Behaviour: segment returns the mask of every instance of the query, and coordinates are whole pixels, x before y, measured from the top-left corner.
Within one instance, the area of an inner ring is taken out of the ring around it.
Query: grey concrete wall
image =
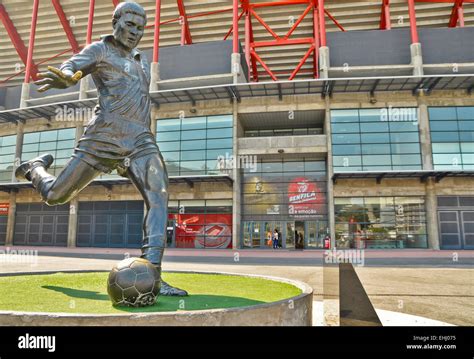
[[[247,277],[255,277],[287,283],[298,288],[303,292],[298,296],[275,302],[245,307],[222,309],[170,312],[105,315],[81,314],[45,313],[10,312],[4,311],[0,313],[0,326],[312,326],[312,311],[313,289],[306,284],[301,282],[281,278],[250,275],[241,275]],[[204,272],[204,273],[218,275],[222,274],[239,275],[232,273]]]
[[[418,28],[420,41],[422,48],[423,64],[457,63],[474,63],[474,27],[456,28]]]
[[[338,32],[329,32],[327,36],[330,53],[330,61],[331,67],[341,67],[347,64],[351,67],[358,66],[409,65],[411,61],[410,50],[410,31],[408,27],[403,29],[360,31]],[[418,28],[422,50],[423,64],[462,63],[474,63],[474,27],[465,27],[463,28]]]
[[[182,46],[172,46],[160,48],[160,79],[164,80],[202,76],[221,74],[230,74],[232,71],[231,67],[232,43],[231,39],[226,41],[219,41],[200,43]],[[143,51],[150,62],[152,50]],[[247,68],[244,59],[241,64],[246,74]],[[240,56],[245,59],[244,55]],[[243,54],[241,47],[241,53]]]
[[[238,138],[238,155],[254,155],[277,154],[279,149],[284,149],[285,153],[310,153],[323,154],[327,153],[327,142],[326,135],[307,135],[305,136],[286,136],[264,137],[256,137]]]
[[[22,86],[21,85],[19,86],[11,87],[7,87],[6,90],[5,94],[4,105],[5,109],[15,109],[20,107],[21,91]]]
[[[346,63],[350,66],[357,66],[409,64],[411,60],[410,47],[411,42],[409,29],[395,29],[387,31],[374,30],[370,31],[327,32],[327,41],[330,51],[330,63],[331,67],[338,67],[342,66]]]

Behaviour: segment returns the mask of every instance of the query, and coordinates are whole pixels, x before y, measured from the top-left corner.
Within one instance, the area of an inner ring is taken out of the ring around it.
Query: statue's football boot
[[[141,258],[147,259],[149,261],[156,267],[159,273],[162,273],[161,269],[161,265],[164,249],[160,247],[142,247],[142,253]],[[165,282],[161,277],[160,295],[167,296],[187,296],[188,294],[186,291],[172,286]]]
[[[188,296],[188,295],[187,291],[171,286],[162,279],[161,281],[160,294],[160,295],[167,296]]]
[[[50,154],[45,154],[25,162],[21,163],[19,167],[15,171],[15,177],[20,180],[25,179],[31,182],[31,171],[35,168],[39,166],[43,167],[47,170],[52,164],[54,160],[53,156]]]

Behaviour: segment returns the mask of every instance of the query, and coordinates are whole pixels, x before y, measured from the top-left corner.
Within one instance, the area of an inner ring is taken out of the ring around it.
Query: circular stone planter
[[[312,312],[313,290],[306,283],[277,277],[220,272],[170,271],[176,273],[181,273],[238,276],[263,279],[290,284],[300,289],[302,293],[294,297],[279,301],[242,307],[218,309],[185,311],[107,314],[87,314],[36,312],[0,311],[0,326],[312,326]],[[92,271],[60,271],[64,273],[83,273]],[[46,273],[37,272],[35,273],[20,273],[24,275],[38,275]]]

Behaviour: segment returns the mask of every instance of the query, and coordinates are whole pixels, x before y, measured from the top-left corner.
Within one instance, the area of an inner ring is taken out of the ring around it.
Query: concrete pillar
[[[234,98],[233,107],[233,148],[234,164],[238,164],[232,169],[233,185],[232,224],[233,222],[232,233],[232,248],[237,249],[242,248],[240,239],[241,235],[241,176],[240,169],[238,165],[240,161],[239,162],[237,158],[238,154],[238,135],[239,131],[238,120],[238,103]]]
[[[240,81],[240,77],[243,76],[243,73],[241,65],[241,57],[240,53],[233,53],[231,56],[231,72],[233,76],[233,83],[236,84],[240,82],[246,82],[244,81]]]
[[[16,217],[16,198],[17,190],[15,190],[10,192],[9,204],[9,208],[6,233],[6,245],[13,245],[14,230]],[[17,135],[15,151],[15,157],[14,170],[21,163],[21,159],[23,143],[24,135],[24,122],[17,122]],[[12,174],[12,182],[18,182],[13,171]]]
[[[27,107],[27,100],[29,100],[30,96],[30,83],[23,83],[22,85],[20,103],[20,108],[24,108]]]
[[[6,235],[6,241],[5,245],[9,246],[13,245],[14,231],[16,215],[16,198],[17,190],[13,190],[10,192],[9,203],[9,209],[7,222]],[[14,164],[13,168],[16,169],[19,165],[21,161],[21,157],[23,144],[24,132],[24,123],[19,121],[17,124],[17,133]],[[12,182],[18,182],[13,171],[12,174]],[[22,101],[21,104],[26,107],[26,102]],[[22,90],[22,99],[23,97],[23,88]]]
[[[426,210],[427,230],[428,240],[428,248],[438,250],[440,249],[439,232],[438,220],[437,211],[437,203],[436,186],[434,178],[428,178],[426,184],[425,188],[426,192],[425,204]]]
[[[420,101],[419,104],[418,120],[420,140],[421,149],[422,157],[423,170],[433,170],[432,145],[431,140],[430,127],[429,120],[428,107],[425,103]]]
[[[332,177],[334,172],[333,168],[332,157],[332,149],[331,126],[330,101],[329,97],[326,97],[325,102],[326,106],[325,113],[325,123],[324,127],[327,140],[327,197],[328,223],[330,231],[331,241],[331,248],[334,248],[336,244],[335,227],[335,220],[334,197],[334,185],[332,181]]]
[[[325,79],[329,78],[330,58],[329,49],[327,46],[323,46],[319,48],[319,78],[324,79]]]
[[[422,52],[421,43],[414,43],[410,45],[411,60],[411,64],[413,67],[413,75],[416,76],[423,76],[423,67]]]
[[[24,135],[24,123],[20,121],[17,122],[16,138],[15,157],[14,162],[14,166],[13,166],[15,169],[20,165],[22,152],[23,143]],[[17,182],[17,180],[13,170],[12,175],[12,182]]]
[[[150,65],[150,91],[158,91],[158,82],[160,78],[160,65],[158,61],[158,63],[152,62]]]
[[[6,236],[5,246],[13,246],[14,232],[16,213],[16,190],[12,190],[10,193],[9,202],[9,207],[7,223]]]
[[[72,248],[76,247],[77,239],[78,215],[79,205],[79,201],[77,197],[72,199],[69,203],[69,209],[68,232],[67,247]],[[76,130],[75,134],[75,138],[76,144],[83,134],[84,130],[84,125],[83,121],[89,119],[85,119],[81,116],[77,117],[79,118],[75,118]],[[87,99],[87,92],[90,88],[88,78],[83,78],[80,82],[79,99],[82,100]]]

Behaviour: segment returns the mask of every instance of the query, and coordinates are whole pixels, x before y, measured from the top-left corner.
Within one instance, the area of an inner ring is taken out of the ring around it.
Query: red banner
[[[301,217],[315,215],[319,214],[326,200],[324,195],[318,187],[316,183],[304,177],[300,177],[292,179],[288,186],[288,205],[289,215]]]
[[[168,218],[176,220],[175,229],[176,248],[218,248],[220,249],[232,248],[232,214],[170,214]]]
[[[9,209],[9,203],[0,203],[0,215],[8,215]]]

